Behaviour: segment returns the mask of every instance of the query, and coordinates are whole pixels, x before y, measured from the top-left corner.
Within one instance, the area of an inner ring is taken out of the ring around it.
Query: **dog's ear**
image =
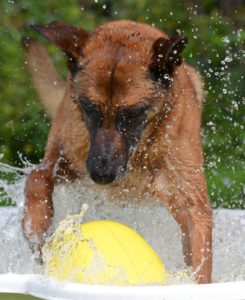
[[[175,67],[181,65],[182,61],[181,54],[187,44],[187,38],[178,35],[167,39],[162,37],[157,39],[153,44],[152,51],[153,49],[152,60],[150,66],[150,70],[156,80],[160,80],[162,82],[167,85],[171,82],[171,76],[173,72]]]
[[[71,70],[74,66],[74,63],[78,60],[81,55],[82,57],[82,49],[89,35],[87,32],[82,29],[66,24],[56,21],[54,21],[49,24],[45,25],[30,25],[33,29],[39,32],[45,37],[57,46],[63,51],[65,52],[68,57],[68,66]]]

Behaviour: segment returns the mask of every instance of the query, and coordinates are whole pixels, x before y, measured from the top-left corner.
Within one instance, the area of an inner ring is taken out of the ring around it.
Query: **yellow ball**
[[[85,224],[81,224],[70,217],[62,222],[58,228],[47,242],[44,248],[45,272],[46,275],[62,281],[66,280],[89,284],[133,285],[146,284],[160,284],[164,282],[167,272],[160,258],[152,248],[139,234],[129,227],[117,222],[109,221],[92,221]]]

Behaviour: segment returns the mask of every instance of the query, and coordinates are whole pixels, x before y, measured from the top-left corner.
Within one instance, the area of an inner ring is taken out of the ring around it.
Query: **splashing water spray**
[[[59,226],[51,237],[47,241],[43,249],[45,265],[45,275],[52,277],[61,281],[67,280],[91,284],[129,285],[142,284],[163,284],[168,273],[160,258],[147,242],[131,228],[120,223],[106,220],[98,221],[94,221],[83,224],[84,214],[88,208],[88,204],[83,204],[80,214],[72,215],[60,222]]]

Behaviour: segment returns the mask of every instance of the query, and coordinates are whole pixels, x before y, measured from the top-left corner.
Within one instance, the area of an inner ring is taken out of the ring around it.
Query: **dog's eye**
[[[123,113],[123,117],[126,119],[134,119],[141,118],[145,116],[146,112],[144,108],[137,108],[139,109],[135,109],[125,110]]]
[[[96,109],[94,105],[90,103],[82,101],[80,101],[80,104],[82,108],[86,115],[90,115],[94,113],[95,111],[96,113]]]
[[[99,111],[99,110],[94,104],[87,101],[80,101],[80,105],[83,111],[87,117],[95,116],[100,114]]]
[[[99,107],[98,107],[90,101],[82,99],[80,99],[79,103],[82,110],[84,114],[84,119],[86,123],[88,128],[92,130],[93,129],[98,128],[101,126],[102,122],[102,115],[100,110]]]
[[[140,110],[135,110],[127,111],[126,113],[126,117],[134,119],[135,118],[137,118],[146,112],[142,109],[138,109]]]
[[[145,109],[141,108],[136,108],[138,109],[130,109],[124,110],[119,113],[117,117],[117,126],[119,130],[124,132],[128,132],[129,128],[135,129],[136,127],[141,126],[144,124],[146,116],[146,112]]]
[[[88,115],[90,115],[94,113],[95,111],[94,107],[91,105],[82,105],[84,112]]]

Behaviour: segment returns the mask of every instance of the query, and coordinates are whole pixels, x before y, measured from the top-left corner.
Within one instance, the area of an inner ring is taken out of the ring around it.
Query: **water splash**
[[[59,222],[65,218],[68,214],[74,214],[79,212],[84,203],[89,203],[89,208],[84,217],[84,222],[104,219],[121,222],[131,227],[144,237],[152,246],[160,256],[168,270],[174,275],[169,279],[169,283],[183,283],[190,282],[190,279],[182,273],[177,273],[186,269],[184,262],[182,253],[180,229],[166,209],[155,199],[149,199],[149,204],[145,202],[142,204],[130,202],[130,198],[127,202],[108,201],[105,190],[98,188],[89,178],[85,178],[82,182],[76,181],[72,183],[59,185],[54,190],[53,197],[55,214],[53,220],[53,230],[58,227]],[[15,174],[15,181],[9,182],[3,179],[0,181],[0,185],[16,205],[15,207],[4,207],[0,208],[0,242],[1,246],[0,253],[0,273],[14,272],[15,273],[36,273],[43,274],[43,268],[35,262],[34,256],[31,252],[22,234],[20,223],[24,201],[24,185],[26,177],[33,165],[27,163],[25,168],[16,168],[0,163],[0,172],[9,174],[10,173]],[[241,210],[231,210],[219,209],[214,211],[213,250],[214,255],[213,270],[213,281],[218,282],[222,281],[245,280],[245,267],[244,263],[245,251],[245,211]]]

